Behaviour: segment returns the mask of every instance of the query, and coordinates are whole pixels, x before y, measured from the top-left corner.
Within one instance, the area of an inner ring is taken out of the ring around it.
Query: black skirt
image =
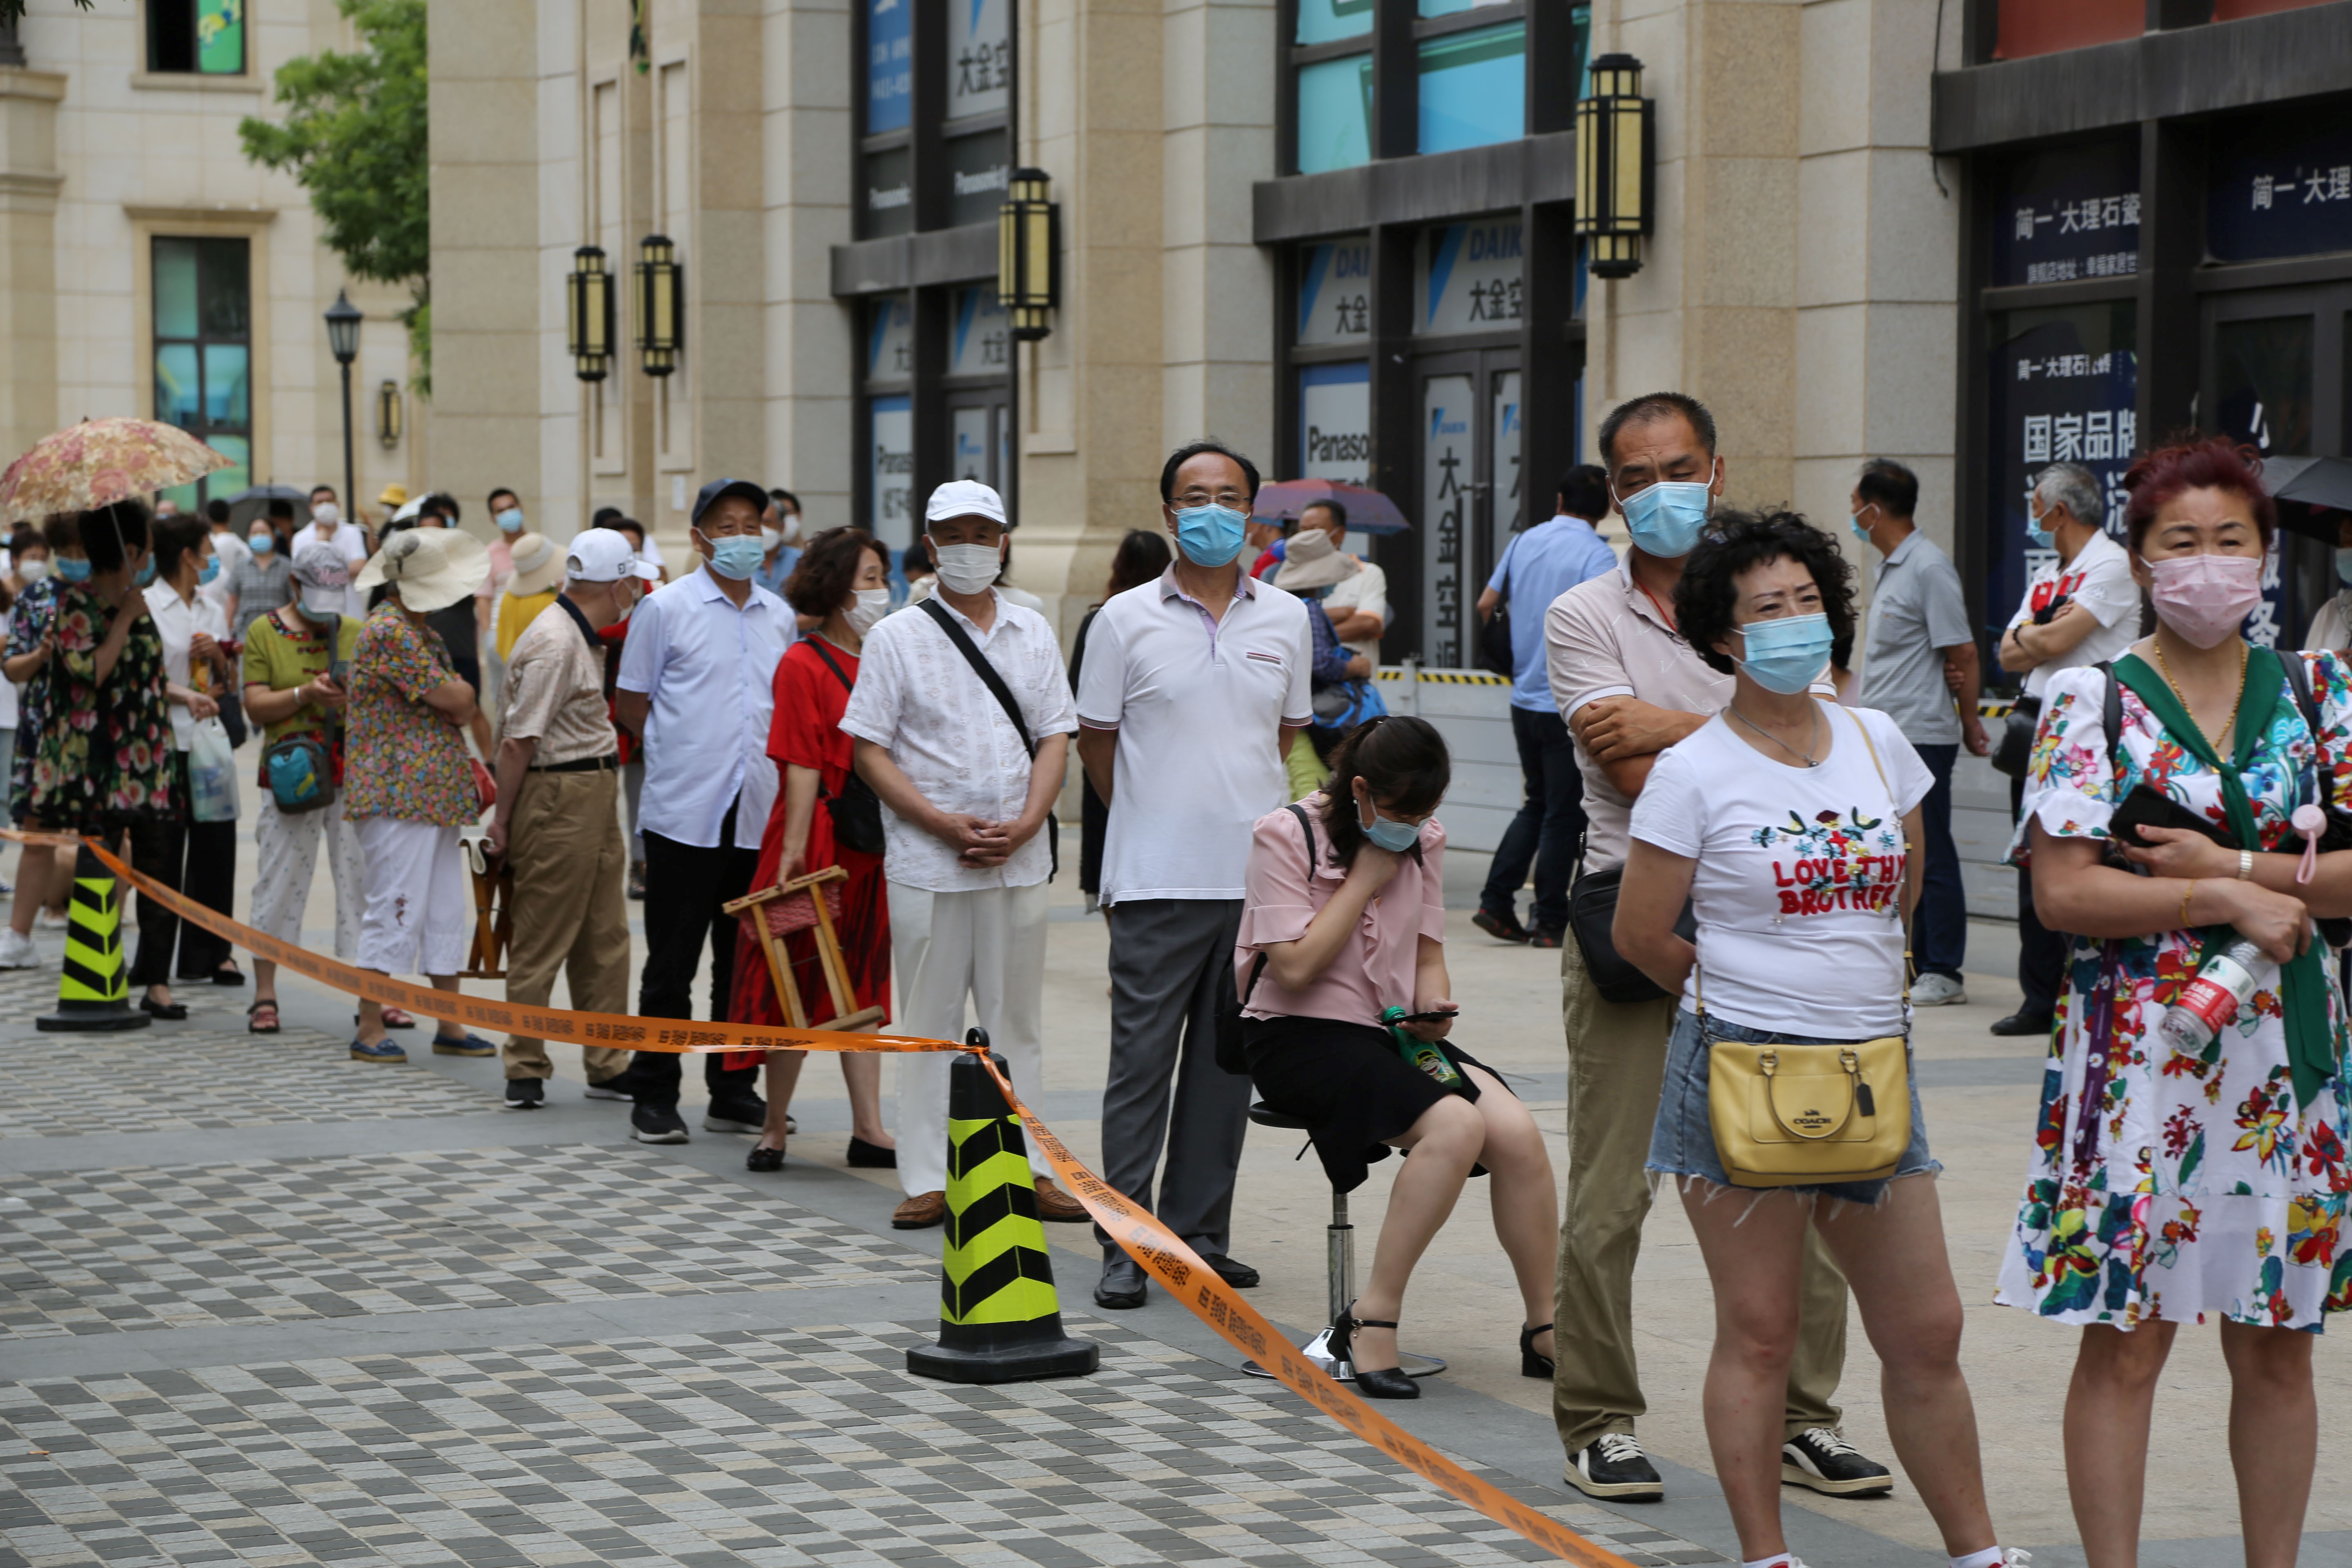
[[[1402,1134],[1450,1091],[1404,1060],[1384,1027],[1310,1016],[1244,1018],[1244,1047],[1257,1094],[1268,1107],[1309,1122],[1309,1136],[1335,1191],[1350,1192],[1366,1181],[1369,1165],[1390,1157],[1387,1141]],[[1457,1068],[1486,1067],[1448,1041],[1443,1047]],[[1478,1084],[1465,1072],[1462,1095],[1475,1102],[1480,1097]],[[1484,1166],[1473,1166],[1472,1175],[1485,1174]]]

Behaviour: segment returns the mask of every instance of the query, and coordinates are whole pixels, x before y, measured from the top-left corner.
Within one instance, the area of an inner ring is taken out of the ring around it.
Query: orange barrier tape
[[[180,917],[265,959],[341,991],[421,1015],[515,1034],[607,1047],[683,1054],[749,1049],[914,1052],[956,1051],[969,1048],[955,1042],[913,1037],[795,1029],[712,1021],[668,1020],[541,1007],[534,1008],[408,984],[311,953],[201,905],[139,873],[98,842],[68,836],[0,830],[0,837],[26,843],[89,847],[114,874]]]
[[[1458,1500],[1559,1557],[1582,1568],[1632,1568],[1625,1560],[1505,1494],[1389,1421],[1302,1354],[1148,1210],[1129,1201],[1078,1161],[1024,1103],[989,1054],[979,1056],[1037,1149],[1044,1152],[1063,1183],[1116,1242],[1202,1321],[1331,1418]]]

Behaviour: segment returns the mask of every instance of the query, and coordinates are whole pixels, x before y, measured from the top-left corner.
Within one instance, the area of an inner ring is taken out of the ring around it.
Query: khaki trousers
[[[514,873],[512,932],[505,994],[509,1004],[543,1007],[550,1000],[559,971],[566,974],[573,1010],[627,1015],[631,950],[625,900],[628,859],[618,816],[619,772],[607,771],[525,773],[509,820],[509,859]],[[506,1078],[550,1079],[554,1071],[540,1037],[510,1036],[502,1051]],[[588,1081],[603,1081],[629,1066],[629,1050],[589,1046],[583,1048]]]
[[[1557,1279],[1554,1420],[1566,1451],[1572,1456],[1607,1432],[1632,1433],[1647,1406],[1639,1386],[1633,1337],[1633,1278],[1652,1191],[1644,1165],[1660,1097],[1675,999],[1619,1005],[1602,999],[1587,974],[1572,933],[1562,942],[1563,1009],[1568,1055],[1568,1173]],[[1842,1374],[1847,1317],[1847,1285],[1810,1226],[1801,1289],[1801,1324],[1787,1392],[1786,1435],[1839,1424],[1840,1413],[1831,1401]]]

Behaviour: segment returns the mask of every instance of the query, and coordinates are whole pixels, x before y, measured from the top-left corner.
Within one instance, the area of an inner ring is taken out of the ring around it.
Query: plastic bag
[[[234,822],[239,815],[234,750],[224,724],[217,716],[195,721],[187,756],[192,820],[202,823]]]

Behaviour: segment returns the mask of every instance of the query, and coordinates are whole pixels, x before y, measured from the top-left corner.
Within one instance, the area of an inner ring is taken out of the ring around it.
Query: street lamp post
[[[331,349],[341,371],[342,419],[343,481],[341,495],[346,515],[356,517],[354,496],[354,474],[352,386],[352,368],[356,356],[363,313],[348,301],[346,291],[339,289],[338,300],[324,312]]]

